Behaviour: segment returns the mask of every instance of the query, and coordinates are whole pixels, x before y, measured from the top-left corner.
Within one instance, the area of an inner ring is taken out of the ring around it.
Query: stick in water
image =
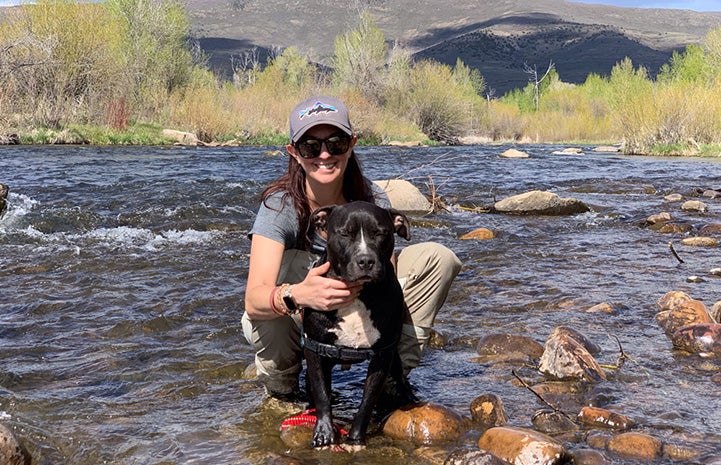
[[[679,256],[671,242],[668,243],[668,244],[671,251],[674,257],[681,263],[685,263],[683,259]]]

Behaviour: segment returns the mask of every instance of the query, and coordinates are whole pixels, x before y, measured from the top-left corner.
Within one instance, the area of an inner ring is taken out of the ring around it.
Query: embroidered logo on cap
[[[312,116],[317,114],[326,113],[331,113],[338,112],[337,108],[332,105],[328,105],[318,101],[313,106],[300,111],[299,114],[299,118],[302,119],[307,116]]]

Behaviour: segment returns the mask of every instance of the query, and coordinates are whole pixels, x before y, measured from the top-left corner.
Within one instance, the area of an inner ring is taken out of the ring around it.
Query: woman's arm
[[[255,234],[252,239],[251,245],[248,277],[245,298],[245,309],[251,320],[267,320],[277,318],[281,316],[272,309],[270,304],[271,294],[275,288],[284,252],[283,244],[271,239]],[[360,293],[362,285],[357,283],[348,283],[335,279],[331,279],[324,276],[331,268],[328,262],[310,270],[303,281],[293,285],[292,295],[297,305],[301,307],[309,307],[319,310],[333,310],[349,305]]]
[[[245,309],[251,320],[266,320],[276,318],[280,315],[273,311],[270,305],[270,294],[276,285],[284,251],[284,245],[276,241],[254,233],[251,243],[249,266],[245,297]]]

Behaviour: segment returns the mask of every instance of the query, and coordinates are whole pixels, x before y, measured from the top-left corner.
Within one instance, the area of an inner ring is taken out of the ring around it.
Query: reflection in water
[[[154,463],[173,464],[268,463],[268,453],[285,453],[277,428],[288,411],[262,402],[262,390],[243,373],[254,357],[239,332],[249,244],[247,236],[262,187],[286,167],[285,157],[264,155],[265,148],[202,149],[164,148],[22,147],[2,150],[0,181],[11,186],[7,212],[0,222],[0,355],[0,409],[11,417],[2,422],[16,428],[39,463]],[[679,246],[681,236],[665,235],[640,227],[646,217],[664,210],[695,228],[719,221],[720,201],[710,201],[710,214],[685,213],[662,197],[675,191],[689,197],[696,188],[717,188],[721,165],[716,160],[631,158],[614,155],[552,156],[553,147],[523,147],[533,157],[523,160],[498,158],[504,147],[473,147],[400,149],[365,147],[358,151],[369,178],[406,177],[423,189],[430,182],[451,202],[447,211],[414,222],[414,241],[437,240],[454,249],[465,264],[435,325],[451,341],[443,350],[431,349],[410,379],[423,399],[443,403],[467,415],[470,400],[489,391],[502,397],[512,425],[527,426],[539,403],[530,393],[514,384],[510,366],[476,362],[474,344],[483,335],[500,331],[529,336],[540,342],[560,323],[577,328],[603,348],[600,363],[615,364],[619,342],[633,360],[582,395],[637,419],[643,430],[664,440],[680,441],[708,454],[721,454],[720,387],[710,379],[721,369],[717,361],[677,354],[654,320],[656,300],[668,290],[682,290],[710,305],[721,298],[721,281],[707,274],[709,269],[721,266],[717,249]],[[592,207],[592,212],[571,217],[522,217],[473,213],[457,206],[489,206],[493,200],[535,189],[578,198]],[[412,460],[406,447],[375,435],[368,450],[356,458],[298,453],[305,463],[366,463],[382,465]],[[351,418],[360,395],[364,366],[338,373],[334,384],[338,418]],[[460,241],[457,236],[479,227],[491,228],[498,238],[488,241]],[[615,308],[615,314],[588,313],[589,308],[604,301]],[[530,382],[542,379],[532,367],[515,367]],[[681,266],[668,251],[672,240],[686,262]],[[688,275],[704,276],[704,283],[686,283]]]

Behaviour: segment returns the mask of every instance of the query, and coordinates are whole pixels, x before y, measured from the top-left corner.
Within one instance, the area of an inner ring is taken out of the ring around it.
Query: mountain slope
[[[692,43],[700,43],[709,30],[721,26],[721,14],[695,12],[687,10],[643,9],[573,3],[562,0],[478,0],[451,2],[443,0],[358,0],[349,3],[326,0],[187,0],[195,35],[200,38],[201,47],[210,55],[213,68],[226,75],[230,74],[231,57],[255,49],[262,63],[271,50],[294,46],[310,59],[323,64],[333,51],[333,42],[336,36],[354,27],[362,8],[370,11],[389,43],[397,42],[410,50],[418,59],[429,58],[453,65],[459,56],[467,65],[478,69],[498,95],[527,83],[527,76],[523,71],[524,63],[544,70],[550,61],[554,62],[562,80],[569,82],[582,82],[589,73],[608,74],[613,65],[628,55],[636,65],[644,65],[653,73],[670,58],[672,52]]]

